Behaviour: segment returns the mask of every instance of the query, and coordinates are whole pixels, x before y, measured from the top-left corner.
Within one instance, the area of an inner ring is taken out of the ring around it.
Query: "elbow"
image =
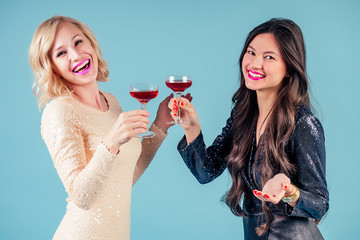
[[[314,215],[313,218],[317,220],[321,220],[325,215],[329,209],[329,198],[327,197],[323,197],[323,200],[319,206],[316,212],[317,213],[312,215]]]
[[[212,176],[214,175],[208,174],[198,174],[194,176],[196,177],[196,178],[200,184],[206,184],[214,180],[216,178]]]
[[[90,204],[82,203],[78,203],[74,202],[76,206],[83,210],[89,210],[91,208]]]
[[[208,183],[212,181],[211,180],[205,179],[198,179],[197,177],[198,182],[203,185]]]
[[[213,171],[208,171],[207,169],[203,167],[195,168],[189,167],[190,170],[193,175],[198,181],[200,184],[204,184],[208,183],[212,181],[220,175]]]
[[[318,215],[317,218],[314,219],[320,220],[323,216],[324,217],[327,212],[329,209],[329,202],[327,201],[325,201],[324,205],[320,210]]]
[[[78,207],[83,210],[88,210],[92,207],[93,203],[92,198],[87,194],[83,194],[79,195],[75,194],[71,194],[70,197],[71,201]]]

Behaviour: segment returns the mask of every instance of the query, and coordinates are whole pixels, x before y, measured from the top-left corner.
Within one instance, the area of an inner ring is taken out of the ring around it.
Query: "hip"
[[[267,232],[263,235],[259,237],[256,233],[256,228],[265,222],[265,214],[259,214],[257,215],[251,215],[244,219],[244,227],[245,239],[254,239],[263,240],[267,239],[271,240],[275,240],[279,239],[284,240],[288,239],[295,240],[319,240],[324,239],[320,232],[314,219],[301,217],[285,216],[273,216],[270,226]]]

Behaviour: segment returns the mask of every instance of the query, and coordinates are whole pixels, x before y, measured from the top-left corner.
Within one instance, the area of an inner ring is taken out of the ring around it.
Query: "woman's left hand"
[[[291,184],[291,182],[289,178],[284,174],[281,173],[276,175],[267,182],[266,183],[262,191],[254,190],[254,195],[259,199],[263,201],[268,201],[273,203],[276,204],[282,199],[289,188]]]
[[[174,121],[170,113],[171,111],[168,107],[169,102],[173,97],[174,96],[172,92],[171,94],[162,101],[159,105],[159,107],[157,113],[156,119],[154,120],[154,124],[159,128],[165,133],[167,133],[168,128],[174,125],[175,124],[171,124],[167,123],[170,122]],[[187,98],[190,102],[192,99],[192,98],[191,94],[187,94],[186,96],[181,96],[185,98]]]
[[[173,93],[172,93],[167,97],[160,103],[158,108],[157,115],[154,121],[154,124],[165,133],[166,133],[169,127],[173,125],[166,123],[172,121],[172,118],[170,114],[170,111],[167,106],[168,106],[168,103],[173,96]]]

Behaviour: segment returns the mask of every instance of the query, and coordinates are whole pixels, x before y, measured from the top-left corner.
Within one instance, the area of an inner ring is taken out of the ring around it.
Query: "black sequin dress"
[[[314,239],[318,240],[323,238],[314,221],[323,217],[327,211],[329,206],[329,197],[325,175],[325,158],[324,133],[320,122],[304,104],[297,108],[296,121],[294,130],[289,140],[285,150],[289,161],[296,166],[296,173],[288,177],[293,184],[299,188],[300,196],[294,208],[282,201],[277,204],[269,204],[273,214],[273,218],[268,231],[260,237],[255,233],[255,228],[265,222],[265,216],[262,209],[261,201],[256,198],[252,193],[254,189],[261,190],[261,176],[257,170],[262,158],[262,154],[254,154],[258,151],[261,151],[261,138],[257,148],[254,137],[252,150],[248,157],[249,161],[247,167],[242,170],[241,176],[246,185],[243,197],[243,210],[249,215],[244,220],[244,227],[245,239]],[[224,127],[211,146],[206,147],[204,142],[202,133],[188,146],[184,135],[178,145],[178,150],[184,161],[192,173],[200,183],[204,184],[210,182],[223,173],[227,166],[226,158],[232,150],[233,138],[232,127],[233,119],[231,114]],[[259,157],[255,164],[254,157],[255,155]],[[255,167],[255,176],[252,174]]]

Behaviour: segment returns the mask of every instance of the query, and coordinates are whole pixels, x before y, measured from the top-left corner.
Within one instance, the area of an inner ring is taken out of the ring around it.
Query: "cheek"
[[[278,70],[278,74],[283,76],[284,78],[287,74],[287,68],[285,63],[283,62],[282,62],[277,66]]]
[[[286,69],[287,68],[281,68],[278,70],[278,74],[277,74],[279,79],[281,79],[280,82],[282,81],[287,74]]]
[[[63,64],[60,63],[62,62],[57,61],[53,61],[53,72],[57,74],[62,75],[63,67],[64,69]]]
[[[244,75],[244,77],[247,73],[247,69],[248,63],[247,59],[244,58],[242,62],[242,71]]]

